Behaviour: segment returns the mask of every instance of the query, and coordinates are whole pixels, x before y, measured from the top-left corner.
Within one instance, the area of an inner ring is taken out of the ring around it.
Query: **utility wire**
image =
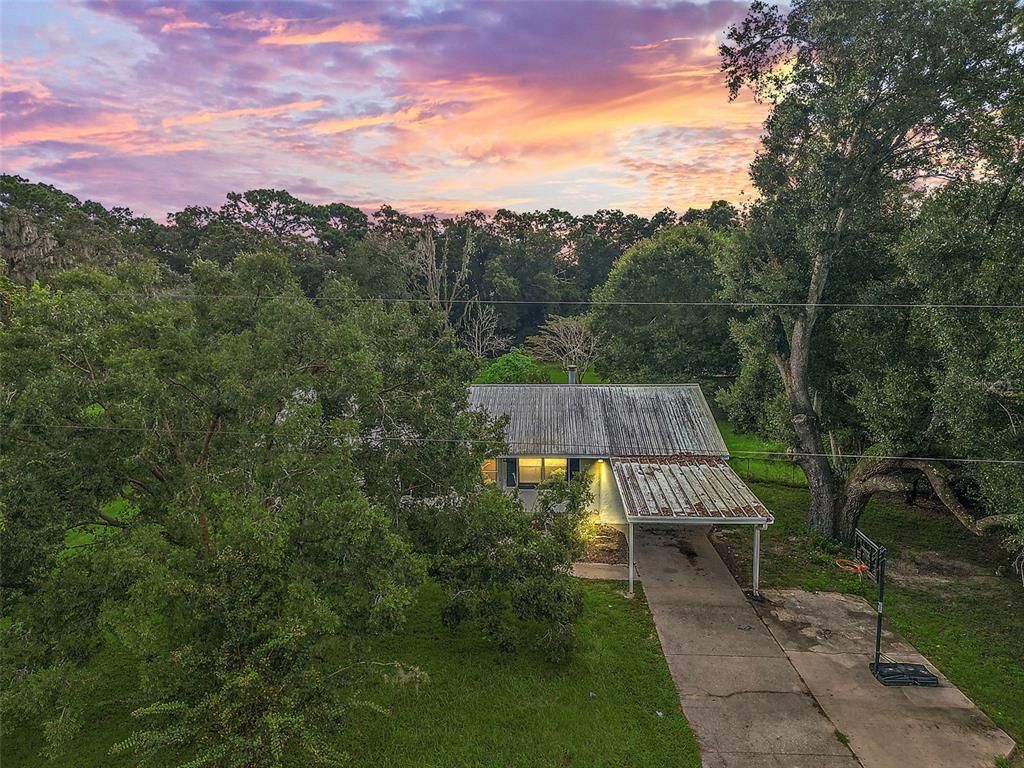
[[[966,457],[968,458],[954,458],[840,453],[836,454],[780,451],[737,450],[727,452],[731,457],[746,456],[768,456],[790,458],[800,457],[854,459],[895,460],[947,463],[1017,465],[1024,465],[1024,460]],[[536,446],[536,441],[487,440],[476,438],[442,438],[396,435],[342,435],[337,437],[347,437],[363,443],[394,441],[410,443],[470,444],[491,445],[503,442],[510,446]],[[157,427],[123,427],[119,426],[30,423],[22,422],[16,426],[74,431],[95,431],[158,433],[162,430]],[[596,446],[592,444],[561,443],[558,448],[581,450],[593,454],[595,448],[605,449],[604,455],[612,456],[611,446]],[[272,431],[223,430],[219,429],[213,434],[261,437],[267,437]],[[644,454],[650,450],[649,445],[629,448],[616,448],[615,457],[627,457]],[[171,433],[206,435],[207,429],[175,428]],[[688,455],[718,458],[721,453],[708,451],[684,451]]]
[[[183,301],[199,301],[216,299],[231,300],[285,300],[318,302],[379,303],[438,304],[465,305],[472,304],[524,306],[547,306],[554,305],[577,306],[615,306],[753,308],[805,308],[809,307],[878,309],[891,308],[901,309],[1004,310],[1024,310],[1024,304],[976,304],[829,302],[705,301],[681,301],[573,300],[481,299],[451,299],[440,302],[433,299],[421,297],[348,297],[326,296],[310,297],[300,294],[266,295],[252,294],[186,294],[130,293],[119,292],[111,296],[121,298],[165,299]]]

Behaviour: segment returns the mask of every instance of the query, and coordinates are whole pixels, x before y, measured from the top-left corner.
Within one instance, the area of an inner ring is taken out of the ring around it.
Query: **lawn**
[[[867,508],[860,529],[890,551],[890,577],[887,581],[886,611],[889,622],[1017,742],[1024,742],[1024,591],[1018,579],[1009,576],[1008,557],[993,537],[981,539],[968,533],[948,515],[905,505],[897,501],[877,498]],[[833,560],[850,554],[841,546],[809,534],[803,525],[809,499],[806,489],[751,482],[752,489],[776,516],[776,522],[763,535],[761,582],[763,588],[791,588],[859,594],[873,603],[877,591],[872,582],[838,571]],[[741,583],[749,584],[751,532],[738,526],[718,533],[716,538],[727,545]]]
[[[542,363],[538,363],[541,368],[547,375],[550,383],[555,384],[564,384],[568,383],[568,378],[566,373],[558,363]],[[578,383],[587,384],[600,384],[605,383],[601,377],[597,374],[593,368],[590,368]]]
[[[699,749],[679,708],[678,700],[649,612],[640,592],[633,601],[622,596],[622,583],[584,581],[585,607],[579,626],[582,647],[568,665],[553,665],[532,652],[501,653],[468,627],[453,633],[443,627],[439,618],[442,596],[437,585],[427,584],[404,632],[374,646],[376,658],[415,666],[429,676],[420,686],[379,681],[356,692],[356,697],[384,708],[388,714],[358,708],[339,739],[355,767],[532,766],[699,767]],[[96,767],[130,765],[131,760],[116,760],[106,753],[109,742],[124,737],[126,713],[116,707],[117,685],[110,676],[106,689],[97,692],[97,717],[76,746],[72,764]],[[38,756],[39,742],[24,743],[8,733],[3,740],[3,766],[64,766],[67,759],[49,761]],[[111,663],[109,672],[116,677],[117,667]]]
[[[758,456],[756,452],[781,453],[785,451],[785,446],[751,434],[737,434],[727,420],[718,420],[718,425],[732,458],[729,463],[736,472],[746,480],[783,484],[797,486],[806,486],[806,479],[801,468],[793,462],[787,460],[783,457]]]

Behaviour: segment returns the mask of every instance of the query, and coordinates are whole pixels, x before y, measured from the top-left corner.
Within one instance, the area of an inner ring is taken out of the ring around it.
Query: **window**
[[[565,458],[545,458],[544,462],[543,479],[546,480],[554,476],[555,474],[560,473],[565,477],[567,474],[567,468],[568,460]]]
[[[566,474],[568,466],[568,460],[563,458],[520,457],[518,461],[518,486],[523,487],[533,487],[559,473]]]
[[[538,457],[520,457],[518,462],[519,466],[519,485],[524,486],[530,486],[539,484],[542,480],[543,466],[543,459]]]
[[[497,483],[497,459],[488,459],[483,462],[481,469],[483,481],[485,483]]]

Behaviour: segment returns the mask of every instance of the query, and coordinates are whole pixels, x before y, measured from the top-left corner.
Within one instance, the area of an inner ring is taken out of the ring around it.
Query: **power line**
[[[860,454],[838,453],[840,454],[781,451],[737,450],[728,452],[730,457],[753,456],[766,456],[790,458],[806,457],[815,458],[863,459],[946,463],[1016,465],[1024,465],[1024,460],[968,457],[964,458],[949,458],[893,455]],[[470,444],[491,445],[502,442],[510,446],[536,446],[534,441],[499,441],[474,438],[439,438],[405,435],[342,435],[336,436],[367,444],[389,441],[412,443]],[[100,425],[47,424],[22,422],[16,426],[75,431],[99,431],[157,433],[164,431],[159,427],[128,427]],[[592,444],[562,443],[559,448],[587,451],[592,454],[594,448],[606,449],[604,455],[612,456],[611,446],[596,446]],[[267,437],[271,431],[227,430],[219,429],[213,434],[260,437]],[[643,455],[650,448],[646,446],[616,448],[615,456]],[[171,433],[205,435],[207,429],[173,428]],[[713,457],[721,457],[720,453],[708,451],[687,451],[687,455]],[[334,437],[326,432],[323,437]]]
[[[300,294],[185,294],[129,293],[120,292],[110,295],[116,298],[164,299],[181,301],[226,300],[288,300],[297,301],[357,303],[400,303],[430,305],[444,304],[457,305],[468,305],[472,304],[522,306],[636,306],[659,307],[762,308],[784,308],[887,309],[1012,310],[1024,310],[1024,304],[888,303],[854,302],[834,302],[700,301],[561,300],[495,299],[451,299],[441,302],[425,297],[347,297],[325,296],[310,297]]]

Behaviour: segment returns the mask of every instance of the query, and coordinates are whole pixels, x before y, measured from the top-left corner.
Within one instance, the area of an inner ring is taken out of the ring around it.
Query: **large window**
[[[483,481],[485,483],[497,483],[497,459],[488,459],[483,462],[481,469]]]
[[[559,473],[567,474],[568,461],[566,458],[543,457],[519,457],[518,462],[518,486],[523,487],[533,487]]]

